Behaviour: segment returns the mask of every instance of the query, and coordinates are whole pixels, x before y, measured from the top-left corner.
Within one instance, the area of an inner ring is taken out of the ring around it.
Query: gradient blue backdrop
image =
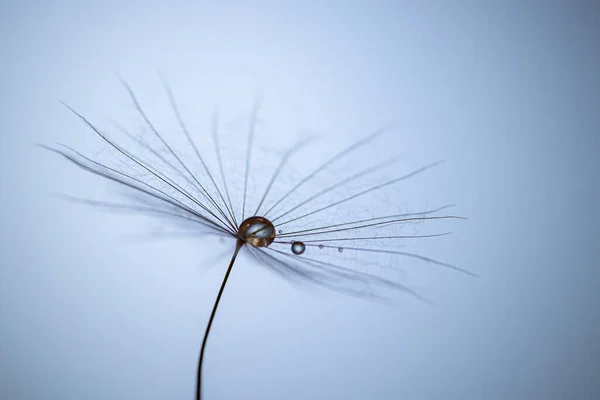
[[[117,114],[128,104],[113,74],[118,71],[134,85],[146,101],[162,95],[156,71],[160,69],[179,90],[181,101],[207,110],[205,119],[217,100],[232,110],[248,110],[258,86],[268,87],[265,120],[286,127],[304,126],[331,133],[333,140],[344,144],[351,129],[356,136],[394,117],[401,128],[388,144],[425,162],[447,159],[446,165],[412,184],[411,208],[452,202],[470,221],[452,226],[455,234],[427,245],[427,253],[480,273],[478,281],[431,268],[426,280],[411,281],[441,306],[435,309],[408,298],[392,309],[337,295],[299,291],[241,259],[217,318],[206,355],[205,399],[600,399],[599,212],[600,11],[596,2],[440,2],[165,2],[22,2],[0,4],[0,194],[0,399],[192,399],[200,337],[225,265],[219,264],[207,272],[201,266],[210,244],[192,241],[134,242],[126,234],[144,231],[147,222],[77,206],[49,197],[50,190],[74,193],[83,188],[103,193],[96,180],[33,145],[60,141],[95,153],[99,144],[59,103],[62,99],[95,118]]]

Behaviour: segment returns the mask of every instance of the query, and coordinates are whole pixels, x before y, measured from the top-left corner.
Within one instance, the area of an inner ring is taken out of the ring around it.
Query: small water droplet
[[[279,230],[278,233],[281,234],[282,232],[282,230]]]
[[[297,255],[298,255],[302,254],[305,250],[305,244],[302,242],[293,242],[291,248],[293,253]]]
[[[343,252],[343,248],[341,247],[339,247],[338,250],[340,253]]]
[[[320,246],[319,244],[319,248],[322,249],[325,247],[321,244]]]

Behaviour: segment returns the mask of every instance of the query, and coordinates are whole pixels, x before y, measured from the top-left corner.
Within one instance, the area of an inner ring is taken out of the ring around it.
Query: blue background
[[[385,145],[414,158],[413,167],[443,158],[449,163],[410,183],[406,200],[413,209],[451,203],[469,221],[452,225],[453,235],[426,244],[425,253],[479,273],[477,280],[427,267],[427,274],[411,277],[412,264],[406,266],[407,280],[440,305],[434,308],[407,297],[391,308],[335,294],[297,290],[242,257],[235,269],[209,342],[205,367],[205,399],[561,399],[600,398],[599,228],[600,10],[594,2],[319,2],[61,2],[3,2],[0,8],[0,183],[0,399],[192,399],[198,346],[227,259],[208,270],[202,267],[217,242],[186,240],[133,240],[131,235],[145,231],[147,220],[110,214],[52,198],[50,191],[95,193],[100,199],[110,189],[34,144],[61,141],[93,155],[102,150],[98,140],[59,104],[64,100],[92,119],[117,116],[130,105],[113,73],[124,75],[157,118],[173,119],[154,99],[164,97],[156,70],[165,73],[182,103],[203,111],[195,121],[203,125],[217,101],[234,116],[250,108],[258,87],[265,87],[264,120],[274,125],[328,132],[330,143],[348,143],[393,118],[399,127]]]

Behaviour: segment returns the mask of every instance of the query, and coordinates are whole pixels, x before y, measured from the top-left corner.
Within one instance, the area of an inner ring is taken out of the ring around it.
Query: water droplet
[[[293,253],[297,255],[298,255],[302,254],[305,250],[305,244],[302,242],[293,242],[291,248]]]
[[[275,230],[273,225],[270,221],[263,217],[253,216],[254,217],[247,218],[240,226],[238,230],[238,236],[247,243],[255,247],[267,247],[272,243],[275,237]]]
[[[325,247],[321,244],[320,246],[319,244],[319,248],[322,249]]]
[[[282,230],[279,230],[278,233],[281,234],[282,232]]]
[[[341,247],[339,247],[338,250],[340,253],[343,252],[343,248]]]

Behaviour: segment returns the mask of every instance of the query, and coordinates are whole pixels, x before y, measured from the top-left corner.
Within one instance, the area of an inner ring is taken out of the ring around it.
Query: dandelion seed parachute
[[[274,201],[269,195],[289,159],[302,148],[305,141],[296,144],[282,157],[279,165],[275,168],[253,216],[245,218],[249,178],[253,142],[259,102],[253,107],[249,125],[241,212],[237,212],[225,173],[220,152],[217,113],[213,119],[213,138],[222,184],[218,184],[194,142],[178,108],[171,90],[163,79],[168,99],[179,125],[202,168],[198,171],[188,166],[166,140],[144,111],[133,90],[122,80],[124,86],[139,115],[150,131],[149,141],[142,141],[123,129],[119,129],[141,150],[135,153],[115,141],[83,116],[67,106],[72,112],[113,150],[123,163],[113,166],[93,160],[67,146],[61,145],[57,148],[41,146],[62,156],[84,170],[118,184],[130,191],[128,196],[136,205],[74,198],[69,200],[114,210],[142,213],[166,219],[198,234],[218,236],[235,240],[236,246],[212,309],[203,339],[198,363],[196,397],[201,398],[202,370],[204,350],[217,309],[233,265],[240,250],[245,247],[250,256],[272,272],[294,283],[304,283],[368,299],[381,299],[376,289],[387,289],[403,292],[423,301],[429,302],[412,290],[394,280],[344,265],[349,253],[385,254],[416,259],[469,274],[469,271],[416,254],[372,247],[370,243],[440,236],[446,234],[422,235],[403,235],[391,234],[385,230],[408,223],[461,218],[451,215],[433,216],[447,207],[414,213],[393,214],[334,223],[326,223],[313,216],[341,206],[412,177],[438,164],[434,163],[409,173],[357,191],[336,200],[310,208],[320,198],[352,183],[367,175],[376,173],[392,161],[387,161],[364,169],[296,202],[292,207],[288,205],[303,187],[330,167],[388,131],[388,126],[376,131],[339,152],[308,174]],[[383,266],[372,260],[361,260],[364,267],[374,266],[381,270]],[[341,261],[320,258],[333,249]],[[314,254],[305,250],[316,245],[321,251]],[[347,242],[355,241],[366,247],[346,246]],[[314,219],[297,229],[297,223]],[[373,232],[368,236],[356,234],[367,231]],[[259,212],[264,203],[268,211]],[[284,233],[279,227],[289,224]],[[275,217],[266,217],[276,212]]]

